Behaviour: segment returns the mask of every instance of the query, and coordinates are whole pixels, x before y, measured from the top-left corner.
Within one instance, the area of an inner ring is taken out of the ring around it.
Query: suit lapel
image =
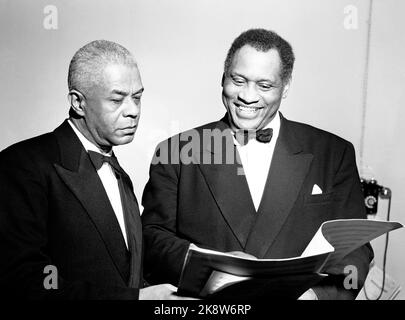
[[[199,166],[205,178],[210,191],[230,229],[238,241],[242,250],[245,246],[251,227],[251,223],[256,213],[250,193],[245,175],[243,173],[241,162],[228,126],[221,120],[214,129],[219,129],[219,132],[223,133],[222,147],[217,142],[213,145],[206,143],[202,145],[202,150],[203,154],[200,158]],[[234,160],[230,163],[226,165],[226,160],[230,155]],[[222,163],[219,163],[214,160],[221,154]],[[211,159],[210,163],[203,163],[203,159]]]
[[[312,154],[304,154],[297,138],[295,138],[294,133],[290,130],[288,121],[281,116],[281,124],[279,137],[275,147],[274,153],[262,199],[259,208],[255,224],[251,231],[245,250],[259,258],[263,258],[266,254],[280,231],[288,216],[296,200],[313,158]]]
[[[54,131],[59,144],[61,156],[61,164],[54,164],[57,172],[66,185],[71,190],[82,205],[97,229],[114,263],[125,282],[127,282],[126,272],[127,268],[126,258],[127,252],[124,240],[122,236],[121,230],[110,202],[101,181],[86,152],[80,142],[68,123],[66,121]]]

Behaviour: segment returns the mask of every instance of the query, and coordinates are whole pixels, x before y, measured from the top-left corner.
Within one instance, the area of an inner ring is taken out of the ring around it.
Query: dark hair
[[[283,82],[289,79],[291,76],[295,59],[294,53],[290,44],[276,33],[272,31],[263,29],[249,29],[238,36],[233,42],[228,52],[224,65],[224,71],[225,75],[228,75],[235,53],[241,48],[246,45],[249,45],[259,51],[266,52],[272,49],[277,50],[280,56],[282,64],[281,77]]]

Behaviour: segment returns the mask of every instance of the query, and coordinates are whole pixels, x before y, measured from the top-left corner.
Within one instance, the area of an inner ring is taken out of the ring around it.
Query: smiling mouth
[[[260,107],[252,107],[243,105],[235,104],[236,108],[240,110],[241,111],[248,113],[253,113],[257,112],[262,109],[264,108]]]

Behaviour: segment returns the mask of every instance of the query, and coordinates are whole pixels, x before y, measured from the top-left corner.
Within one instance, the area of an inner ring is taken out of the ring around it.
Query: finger
[[[169,284],[164,284],[164,287],[171,291],[177,292],[175,291],[177,291],[177,287],[173,286],[175,285]]]
[[[238,257],[246,258],[257,259],[256,257],[250,254],[244,252],[238,251],[231,251],[233,252],[228,252],[228,253]]]

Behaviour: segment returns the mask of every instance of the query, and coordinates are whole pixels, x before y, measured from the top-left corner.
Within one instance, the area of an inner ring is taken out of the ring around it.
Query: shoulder
[[[25,168],[42,166],[48,163],[54,162],[58,157],[56,150],[58,150],[56,138],[53,133],[47,133],[18,142],[8,147],[0,152],[0,161],[2,165],[6,164],[7,166],[16,167],[25,167]]]
[[[288,131],[290,131],[303,147],[309,151],[320,150],[333,150],[342,151],[346,149],[354,150],[352,143],[345,139],[335,134],[319,128],[300,122],[283,119],[283,124]]]
[[[191,140],[198,138],[202,143],[202,138],[204,134],[209,133],[216,129],[219,130],[224,130],[223,121],[215,121],[206,124],[183,131],[166,139],[162,141],[158,144],[158,148],[169,145],[173,147],[181,145]]]
[[[214,122],[208,123],[179,133],[169,138],[164,140],[157,145],[152,162],[152,164],[165,164],[178,165],[181,163],[198,163],[201,161],[200,156],[204,153],[200,152],[206,148],[207,141],[211,142],[212,137],[216,141],[226,136],[223,130],[227,128],[222,121],[216,121]]]

